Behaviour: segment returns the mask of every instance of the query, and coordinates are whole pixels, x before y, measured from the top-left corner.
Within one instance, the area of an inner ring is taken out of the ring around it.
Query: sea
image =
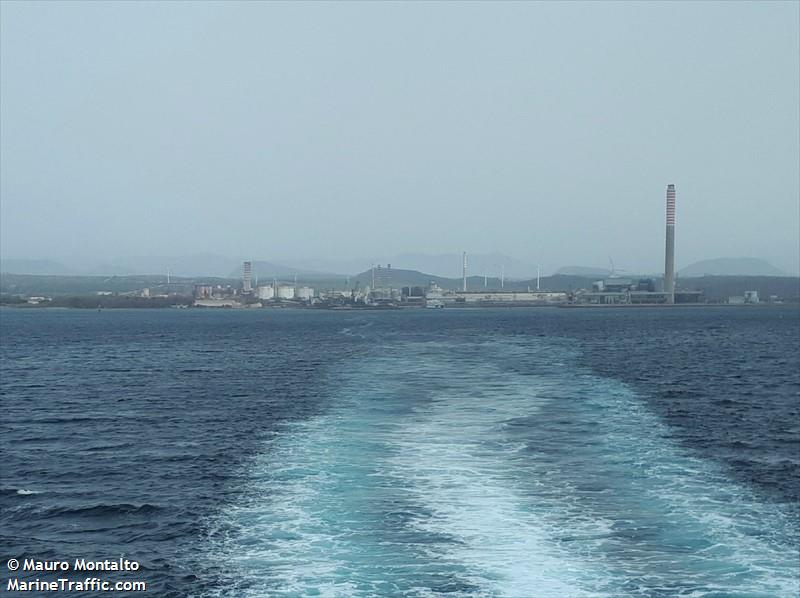
[[[330,597],[794,597],[800,594],[800,308],[733,306],[617,309],[508,308],[377,311],[136,309],[132,310],[0,309],[0,593],[12,576],[29,581],[87,577],[86,573],[9,572],[7,559],[50,561],[128,559],[138,563],[138,571],[93,573],[94,578],[146,581],[148,595],[175,597],[325,596]],[[80,596],[108,596],[102,591],[85,591]]]

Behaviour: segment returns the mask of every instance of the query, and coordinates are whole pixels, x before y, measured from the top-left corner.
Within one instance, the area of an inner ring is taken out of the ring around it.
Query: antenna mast
[[[463,259],[463,266],[462,264],[463,272],[463,276],[462,291],[465,292],[467,291],[467,253],[464,251],[462,255]]]

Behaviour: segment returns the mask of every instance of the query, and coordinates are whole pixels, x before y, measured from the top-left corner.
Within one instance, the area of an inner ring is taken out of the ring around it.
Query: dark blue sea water
[[[585,310],[533,309],[370,312],[143,310],[0,310],[1,361],[0,580],[5,588],[7,557],[73,560],[127,557],[142,563],[140,572],[115,577],[147,580],[152,596],[798,596],[800,587],[800,310],[789,308],[721,308]]]

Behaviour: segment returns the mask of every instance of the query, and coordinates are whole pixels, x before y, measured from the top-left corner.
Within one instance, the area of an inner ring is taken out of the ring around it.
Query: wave
[[[336,399],[329,413],[284,426],[240,475],[248,490],[215,523],[227,533],[209,545],[209,561],[231,563],[215,595],[435,595],[445,592],[455,596],[553,596],[717,594],[794,595],[799,589],[797,523],[778,506],[763,503],[718,467],[683,450],[641,398],[626,385],[577,367],[575,350],[554,340],[537,339],[470,342],[405,343],[370,359],[351,363],[333,379]]]
[[[45,491],[27,489],[23,488],[2,488],[0,491],[0,496],[28,496],[41,494]]]
[[[31,490],[25,489],[18,489],[16,493],[16,494],[24,496],[42,494],[42,491]]]
[[[130,516],[147,515],[155,513],[162,510],[162,507],[147,503],[138,505],[127,503],[112,503],[108,504],[100,504],[83,506],[59,507],[51,507],[47,509],[45,516],[50,517],[68,517],[72,516],[85,517],[99,517]]]

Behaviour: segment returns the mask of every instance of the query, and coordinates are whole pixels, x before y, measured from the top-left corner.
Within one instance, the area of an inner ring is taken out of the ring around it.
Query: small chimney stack
[[[462,271],[463,276],[462,291],[465,292],[467,291],[467,253],[463,251],[463,273]]]

